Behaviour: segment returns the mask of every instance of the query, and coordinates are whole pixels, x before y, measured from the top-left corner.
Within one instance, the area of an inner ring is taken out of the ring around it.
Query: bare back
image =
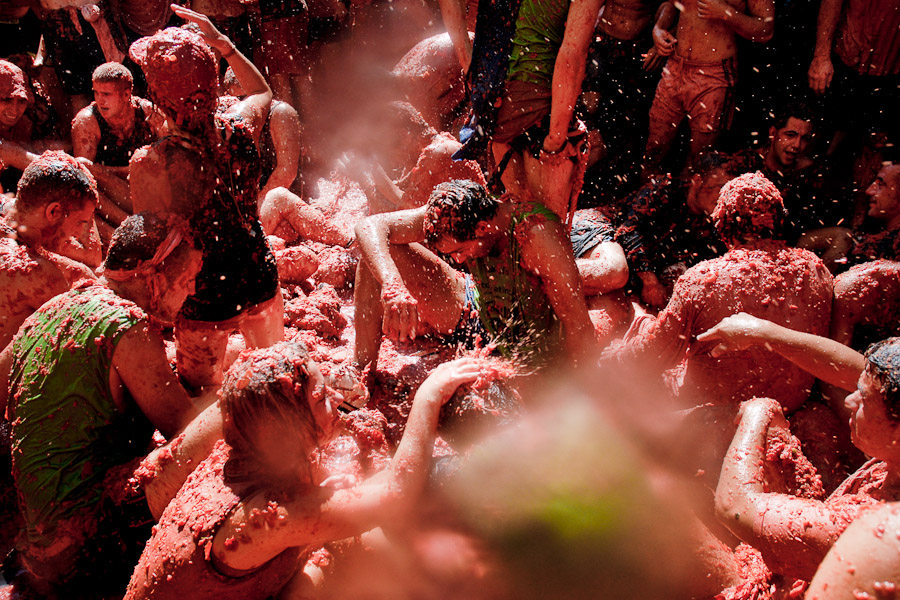
[[[21,324],[38,308],[48,300],[68,289],[69,284],[63,272],[49,260],[41,256],[20,243],[8,238],[0,238],[0,350],[12,340]]]
[[[832,295],[832,277],[819,258],[809,252],[770,242],[758,249],[736,248],[719,258],[703,262],[688,270],[677,282],[670,303],[655,322],[633,342],[659,357],[669,366],[674,366],[686,355],[689,345],[695,336],[713,327],[727,317],[742,311],[796,330],[827,337]],[[755,396],[776,398],[788,410],[796,409],[805,400],[814,381],[813,376],[764,348],[755,348],[715,358],[708,354],[700,354],[689,357],[680,394],[685,399],[724,405],[737,403]]]

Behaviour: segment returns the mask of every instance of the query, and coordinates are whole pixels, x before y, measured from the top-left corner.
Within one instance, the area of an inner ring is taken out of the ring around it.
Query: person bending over
[[[198,458],[206,455],[219,434],[215,404],[195,420],[207,400],[192,402],[169,365],[161,336],[154,322],[172,320],[193,288],[201,257],[184,223],[175,218],[162,219],[148,213],[129,217],[114,235],[99,281],[85,281],[47,303],[26,320],[13,341],[0,356],[0,408],[6,410],[11,426],[13,473],[25,526],[17,542],[18,558],[4,566],[6,574],[14,573],[13,584],[45,598],[99,597],[121,591],[153,523]],[[154,428],[172,442],[163,457],[158,450],[149,458],[148,477],[135,476],[137,463],[147,454]]]
[[[47,152],[26,168],[19,182],[17,196],[0,219],[0,350],[9,343],[24,320],[47,300],[67,290],[77,279],[93,277],[93,273],[81,260],[93,266],[99,265],[100,245],[93,219],[97,198],[97,189],[93,177],[71,157],[61,152]]]

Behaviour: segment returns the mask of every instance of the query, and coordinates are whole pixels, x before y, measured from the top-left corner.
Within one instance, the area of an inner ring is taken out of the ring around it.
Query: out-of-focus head
[[[0,60],[0,126],[7,127],[13,127],[21,118],[28,107],[33,101],[33,96],[25,73],[17,66],[6,60]]]
[[[223,416],[224,439],[240,456],[258,465],[260,477],[276,483],[290,484],[297,481],[297,475],[310,470],[310,454],[333,437],[337,429],[336,396],[326,385],[321,372],[302,343],[294,341],[284,341],[267,348],[243,352],[228,371],[218,397]]]
[[[166,322],[172,322],[186,299],[195,292],[195,280],[201,266],[202,255],[186,221],[175,215],[158,215],[148,211],[127,217],[114,232],[100,273],[108,280],[121,283],[144,282],[148,292],[146,302],[141,307],[154,316]],[[137,302],[138,298],[128,298]]]
[[[199,35],[181,28],[170,27],[148,37],[141,38],[133,43],[129,51],[130,56],[141,68],[146,78],[151,99],[181,126],[189,127],[198,122],[208,121],[214,111],[218,84],[217,61],[213,52]]]
[[[866,351],[866,371],[878,382],[883,399],[889,415],[896,424],[900,425],[900,337],[892,337],[872,344]]]
[[[722,188],[727,182],[741,174],[758,170],[762,165],[761,160],[756,153],[743,153],[731,154],[715,151],[700,152],[691,164],[687,172],[687,207],[696,214],[710,215],[714,209]]]
[[[722,240],[731,247],[750,239],[763,239],[770,238],[781,228],[785,214],[782,197],[776,186],[759,172],[744,174],[728,182],[721,190],[715,209],[711,215]]]
[[[878,220],[890,222],[900,215],[900,163],[889,162],[884,164],[877,174],[874,180],[866,190],[866,193],[869,197],[869,208],[868,215]]]
[[[485,436],[506,426],[518,422],[525,412],[521,397],[505,376],[513,372],[513,366],[500,367],[496,369],[486,369],[484,374],[474,382],[461,385],[450,400],[441,408],[438,431],[442,438],[450,444],[459,452],[465,451]]]

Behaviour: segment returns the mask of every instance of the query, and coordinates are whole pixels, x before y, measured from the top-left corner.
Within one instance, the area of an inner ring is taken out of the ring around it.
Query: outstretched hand
[[[219,31],[206,15],[192,10],[186,7],[171,3],[170,7],[175,14],[187,21],[194,23],[199,27],[201,35],[206,43],[223,55],[228,53],[232,49],[231,41],[228,37]]]
[[[705,332],[697,336],[696,341],[702,345],[695,348],[695,353],[704,353],[709,347],[708,353],[715,358],[729,352],[741,351],[760,344],[763,340],[762,330],[767,321],[745,313],[740,313],[725,318],[719,323]]]
[[[435,368],[423,382],[416,394],[417,398],[426,396],[439,401],[441,405],[447,402],[454,394],[460,385],[474,381],[481,374],[483,359],[468,357],[458,359],[444,363]]]

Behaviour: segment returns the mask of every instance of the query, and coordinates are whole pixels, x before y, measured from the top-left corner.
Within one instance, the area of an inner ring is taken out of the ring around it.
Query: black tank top
[[[132,98],[132,106],[134,113],[134,123],[131,133],[127,138],[120,140],[112,131],[109,125],[101,115],[95,101],[90,105],[91,113],[97,121],[100,131],[100,137],[94,162],[102,165],[115,167],[128,166],[132,154],[138,149],[155,141],[154,135],[137,98]]]

